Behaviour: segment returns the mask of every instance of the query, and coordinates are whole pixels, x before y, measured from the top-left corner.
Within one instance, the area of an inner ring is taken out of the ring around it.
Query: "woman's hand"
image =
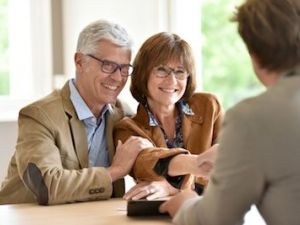
[[[123,198],[127,200],[137,200],[142,198],[146,198],[147,200],[151,200],[168,196],[173,195],[179,192],[179,190],[171,186],[166,180],[161,180],[163,181],[154,181],[150,182],[146,181],[140,182],[133,187],[125,194]]]

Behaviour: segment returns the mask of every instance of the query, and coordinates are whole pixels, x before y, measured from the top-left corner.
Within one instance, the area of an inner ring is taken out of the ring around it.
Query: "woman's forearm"
[[[172,176],[176,176],[188,174],[197,174],[198,167],[197,162],[197,155],[195,155],[179,154],[172,158],[169,164],[168,171],[168,175]]]

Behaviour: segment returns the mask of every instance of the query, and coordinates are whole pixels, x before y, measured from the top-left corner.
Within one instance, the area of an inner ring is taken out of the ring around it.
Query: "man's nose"
[[[123,79],[123,78],[121,74],[121,68],[117,68],[110,76],[111,78],[117,81],[122,81]]]

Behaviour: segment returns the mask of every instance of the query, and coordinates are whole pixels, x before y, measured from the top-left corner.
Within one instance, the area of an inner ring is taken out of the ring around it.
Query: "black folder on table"
[[[138,200],[131,200],[127,201],[127,216],[144,216],[169,215],[166,213],[160,213],[159,210],[159,206],[166,200],[151,200],[142,199]]]

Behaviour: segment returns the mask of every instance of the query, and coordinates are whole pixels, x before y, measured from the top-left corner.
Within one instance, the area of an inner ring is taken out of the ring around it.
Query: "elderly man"
[[[104,20],[99,20],[85,27],[79,36],[77,50],[75,54],[76,78],[68,81],[61,90],[55,91],[46,97],[27,106],[19,112],[19,134],[15,152],[10,162],[7,175],[0,189],[0,204],[36,202],[43,205],[67,203],[73,202],[106,199],[112,197],[121,197],[124,193],[124,182],[123,178],[130,170],[139,151],[151,144],[147,140],[136,137],[132,137],[124,143],[119,142],[115,150],[112,138],[112,130],[114,123],[123,117],[126,111],[120,102],[116,100],[118,95],[123,88],[131,71],[131,40],[125,29],[118,25]]]

